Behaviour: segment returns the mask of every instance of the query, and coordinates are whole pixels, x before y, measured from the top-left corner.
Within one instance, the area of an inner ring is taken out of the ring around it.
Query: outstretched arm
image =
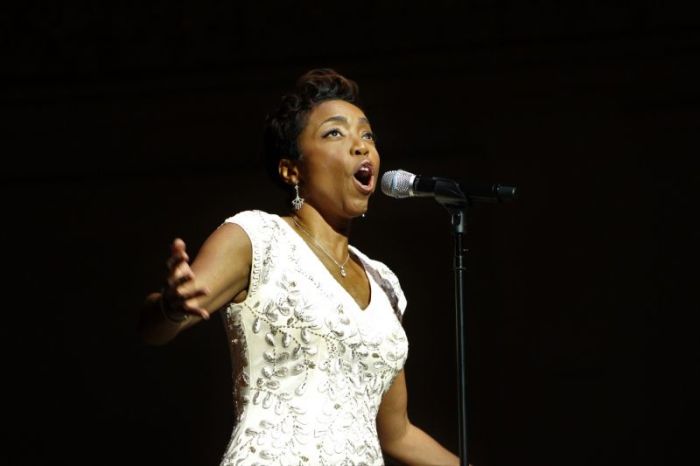
[[[152,293],[147,297],[140,314],[139,330],[143,340],[150,344],[164,344],[171,340],[181,331],[199,322],[232,300],[239,301],[243,299],[248,285],[252,256],[252,248],[249,237],[239,225],[227,223],[222,225],[213,232],[202,246],[191,266],[184,242],[180,239],[174,240],[171,246],[171,255],[167,262],[168,269],[165,288],[162,293]]]
[[[402,370],[395,379],[392,385],[383,398],[379,410],[377,420],[377,426],[380,443],[383,451],[395,459],[407,465],[436,466],[459,466],[459,458],[445,448],[427,434],[409,422],[407,411],[407,392],[404,371]]]

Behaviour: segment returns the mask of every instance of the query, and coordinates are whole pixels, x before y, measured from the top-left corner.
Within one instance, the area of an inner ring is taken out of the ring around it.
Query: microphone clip
[[[433,190],[435,201],[449,210],[454,209],[463,209],[469,205],[468,199],[463,192],[459,184],[453,180],[445,178],[432,178],[430,182],[434,182]]]

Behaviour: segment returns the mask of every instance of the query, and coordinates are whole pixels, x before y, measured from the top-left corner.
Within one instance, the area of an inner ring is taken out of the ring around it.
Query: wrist
[[[159,301],[159,307],[162,314],[165,318],[168,321],[175,324],[180,324],[190,318],[188,313],[176,310],[171,307],[165,298],[165,287],[161,291]]]

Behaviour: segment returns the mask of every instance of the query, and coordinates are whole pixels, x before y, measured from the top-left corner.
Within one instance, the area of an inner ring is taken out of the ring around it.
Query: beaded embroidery
[[[259,211],[246,211],[226,220],[241,226],[251,238],[253,257],[248,295],[242,303],[228,305],[224,314],[234,367],[234,396],[238,420],[222,460],[222,466],[281,465],[382,465],[383,461],[376,430],[376,415],[383,395],[405,363],[408,347],[405,333],[399,321],[406,304],[397,279],[386,266],[365,256],[353,248],[368,273],[372,290],[370,303],[364,311],[360,309],[349,294],[338,284],[300,237],[279,217]]]

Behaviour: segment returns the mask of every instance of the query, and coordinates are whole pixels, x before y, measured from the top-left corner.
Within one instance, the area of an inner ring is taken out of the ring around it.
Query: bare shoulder
[[[251,241],[244,229],[239,225],[232,223],[224,223],[211,233],[202,246],[192,266],[193,270],[196,274],[200,265],[211,266],[213,262],[221,262],[230,266],[234,266],[238,263],[243,266],[249,268],[252,260],[252,246]]]
[[[201,248],[212,248],[218,250],[235,250],[239,252],[252,252],[251,240],[246,232],[242,227],[235,223],[226,222],[221,225],[211,233]]]

